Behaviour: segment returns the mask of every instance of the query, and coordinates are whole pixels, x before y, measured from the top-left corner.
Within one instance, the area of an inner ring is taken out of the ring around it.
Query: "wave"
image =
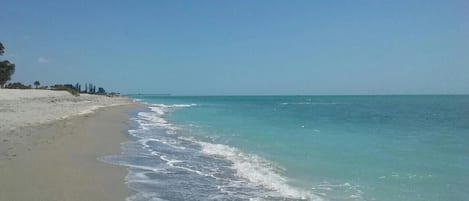
[[[179,128],[172,126],[172,124],[168,123],[163,117],[166,113],[178,108],[192,107],[198,105],[196,104],[176,104],[172,105],[160,104],[146,104],[150,106],[148,107],[151,111],[140,112],[137,114],[137,118],[132,119],[135,121],[140,125],[141,129],[145,129],[146,130],[153,128],[167,128],[165,129],[174,130]],[[135,131],[130,131],[133,132]]]
[[[165,104],[151,104],[151,105],[163,108],[179,108],[190,107],[197,106],[197,104],[192,103],[190,104],[173,104],[169,105]]]
[[[256,155],[243,153],[243,152],[235,148],[221,144],[216,144],[199,141],[198,142],[202,147],[202,152],[211,155],[220,156],[233,162],[233,168],[235,169],[238,176],[248,179],[252,183],[263,186],[278,192],[283,196],[293,198],[308,200],[323,200],[316,196],[306,191],[295,188],[287,184],[288,179],[278,173],[280,168],[275,166],[271,162]]]
[[[283,169],[271,162],[257,155],[249,154],[228,145],[212,143],[205,140],[197,139],[189,133],[165,120],[163,116],[176,109],[197,106],[196,104],[148,104],[149,111],[139,112],[133,120],[138,124],[137,128],[129,130],[129,134],[137,140],[123,145],[125,152],[122,156],[104,158],[103,160],[115,164],[130,167],[126,181],[129,186],[138,192],[126,200],[154,200],[177,199],[175,198],[186,200],[201,198],[208,195],[215,200],[247,199],[254,200],[309,200],[320,201],[322,198],[306,190],[297,188],[288,184],[288,179],[282,175]],[[184,187],[190,189],[187,193],[178,188],[188,179],[191,183]]]

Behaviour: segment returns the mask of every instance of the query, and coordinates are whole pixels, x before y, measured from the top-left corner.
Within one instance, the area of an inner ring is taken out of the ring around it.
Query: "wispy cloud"
[[[49,60],[48,59],[43,57],[39,57],[37,61],[37,62],[42,64],[47,63],[49,63]]]

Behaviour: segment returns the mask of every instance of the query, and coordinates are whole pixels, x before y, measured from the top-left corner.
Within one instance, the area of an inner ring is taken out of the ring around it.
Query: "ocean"
[[[197,96],[188,97],[139,95],[131,97],[147,105],[146,109],[132,112],[130,120],[129,141],[122,144],[122,155],[102,157],[103,161],[128,167],[128,174],[125,180],[134,193],[127,201],[160,200],[294,200],[341,201],[469,201],[469,95],[377,96]]]

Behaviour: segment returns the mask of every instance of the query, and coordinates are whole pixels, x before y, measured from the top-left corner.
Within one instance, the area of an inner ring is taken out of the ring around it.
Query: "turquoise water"
[[[246,183],[242,188],[218,195],[212,200],[241,200],[252,198],[271,200],[355,200],[404,201],[469,200],[469,123],[469,96],[255,96],[213,97],[180,97],[134,96],[139,100],[148,104],[155,115],[151,120],[163,124],[152,129],[144,128],[137,139],[151,139],[165,144],[154,145],[152,150],[169,157],[168,152],[157,150],[168,144],[193,147],[192,153],[201,152],[197,157],[180,159],[188,154],[173,154],[166,162],[172,168],[179,163],[206,176],[226,167],[233,171],[216,178],[212,182],[233,178]],[[147,197],[161,195],[162,188],[135,185],[133,189],[145,191]],[[197,192],[201,185],[209,185],[210,179],[203,183],[186,184],[186,188],[192,193]],[[243,198],[234,195],[243,192],[259,191],[263,193],[247,193]],[[207,169],[201,157],[216,157],[205,160],[212,165]],[[167,200],[177,200],[174,194],[163,195]],[[228,184],[217,184],[215,189],[224,189]],[[159,176],[145,178],[157,181]],[[190,144],[184,140],[196,142],[197,146]],[[178,138],[169,138],[176,134]],[[162,133],[162,128],[169,129]],[[170,181],[177,183],[177,178]]]

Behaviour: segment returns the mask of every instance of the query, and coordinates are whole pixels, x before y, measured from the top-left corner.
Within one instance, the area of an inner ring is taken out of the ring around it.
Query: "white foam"
[[[135,120],[139,125],[141,130],[142,129],[148,129],[152,127],[158,127],[168,129],[167,133],[170,134],[174,134],[175,132],[178,128],[173,126],[166,121],[163,117],[168,111],[170,111],[175,108],[179,108],[196,106],[196,104],[175,104],[171,105],[159,104],[148,104],[152,106],[147,107],[152,111],[148,112],[140,112],[137,114],[138,118],[133,120]]]
[[[159,116],[160,115],[155,115],[154,113],[146,112],[139,112],[138,114],[140,118],[145,119],[143,120],[149,121],[153,123],[163,124],[167,124],[167,121]]]
[[[148,129],[152,127],[158,127],[165,128],[171,131],[167,132],[169,133],[175,133],[173,132],[179,128],[173,126],[166,121],[163,117],[167,112],[173,110],[171,109],[176,108],[189,107],[196,106],[196,104],[175,104],[171,105],[159,104],[147,104],[151,106],[149,106],[150,112],[141,112],[137,113],[137,118],[133,119],[133,120],[137,122],[139,126],[139,129]],[[88,111],[84,111],[83,113],[85,114],[91,111],[95,110],[100,107],[96,107],[98,108],[93,108]],[[136,99],[133,100],[136,101],[140,101],[142,100]]]
[[[303,199],[319,201],[321,198],[308,192],[293,187],[287,184],[287,179],[279,174],[276,167],[266,160],[258,156],[244,153],[235,148],[220,144],[215,144],[198,141],[195,141],[202,146],[202,152],[211,155],[220,156],[233,162],[233,169],[235,169],[238,176],[247,179],[251,182],[279,192],[283,196],[296,199]]]
[[[244,153],[235,148],[226,145],[209,143],[196,140],[190,137],[178,137],[181,139],[191,141],[200,145],[202,153],[215,156],[218,156],[230,161],[233,163],[232,167],[236,172],[237,176],[245,179],[255,186],[262,186],[277,193],[281,196],[296,199],[300,199],[318,201],[322,201],[323,199],[305,190],[299,189],[289,185],[288,180],[279,173],[280,169],[268,161],[258,156]],[[137,121],[142,129],[144,129],[152,126],[161,127],[170,130],[176,130],[177,128],[168,123],[163,117],[165,114],[175,108],[180,108],[196,106],[196,104],[175,104],[171,105],[159,104],[151,104],[150,108],[151,112],[139,112]],[[216,178],[211,174],[204,173],[200,171],[191,169],[186,167],[177,166],[181,161],[168,158],[168,157],[152,151],[152,155],[157,156],[164,161],[171,167],[183,169],[200,175]],[[156,141],[173,146],[175,145],[162,140],[154,139],[143,139],[139,141],[145,148],[149,148],[147,142],[152,141]],[[166,132],[169,134],[172,132]]]
[[[165,104],[152,104],[150,105],[155,106],[163,108],[181,108],[188,107],[197,106],[197,104],[193,104],[193,103],[191,104],[173,104],[169,105]]]
[[[155,112],[159,115],[164,115],[165,113],[164,109],[161,107],[148,107],[152,110],[151,111]]]
[[[163,140],[152,138],[145,138],[137,141],[142,145],[144,149],[148,149],[151,147],[146,143],[151,142],[158,142],[169,146],[173,148],[184,150],[187,148],[179,146],[178,146],[174,143],[176,142],[169,142],[165,140]]]

